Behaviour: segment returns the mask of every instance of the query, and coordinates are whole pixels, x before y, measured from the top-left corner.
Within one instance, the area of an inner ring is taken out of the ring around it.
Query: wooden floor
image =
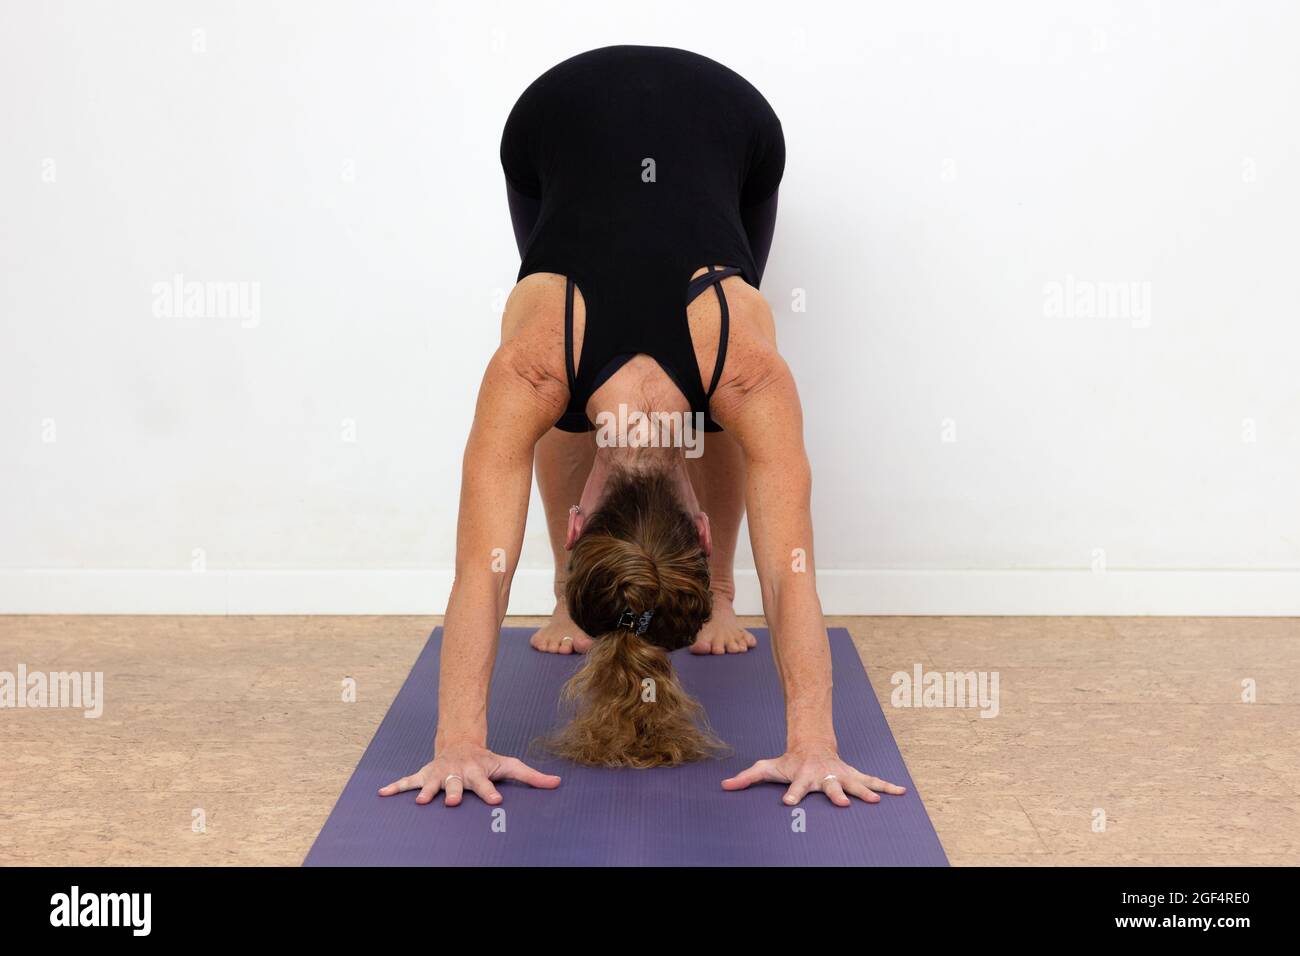
[[[1300,621],[1295,619],[1057,618],[837,618],[853,634],[904,756],[952,863],[959,865],[1155,864],[1159,865],[1300,864]],[[297,865],[302,860],[436,620],[406,617],[0,617],[0,671],[103,671],[107,703],[99,720],[68,709],[0,709],[0,864]],[[925,671],[997,671],[1000,681],[1000,713],[989,720],[973,709],[892,707],[890,676],[920,664]],[[342,702],[344,679],[356,680],[357,702]],[[1242,701],[1251,681],[1257,701]]]

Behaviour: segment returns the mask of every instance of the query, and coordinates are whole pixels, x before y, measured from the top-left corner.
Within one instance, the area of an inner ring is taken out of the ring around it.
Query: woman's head
[[[549,742],[555,753],[585,764],[644,767],[672,765],[713,755],[722,746],[704,725],[702,708],[682,688],[673,673],[668,652],[691,645],[712,611],[708,563],[696,517],[684,510],[671,472],[617,469],[609,476],[598,512],[586,517],[571,553],[565,595],[570,618],[595,640],[581,669],[566,686],[565,697],[576,704],[574,720]]]

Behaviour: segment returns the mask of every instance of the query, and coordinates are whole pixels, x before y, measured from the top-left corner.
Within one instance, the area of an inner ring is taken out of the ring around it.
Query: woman
[[[830,653],[815,583],[810,508],[811,475],[802,440],[801,409],[792,376],[776,349],[773,315],[758,289],[773,230],[785,150],[780,122],[763,97],[740,76],[710,59],[677,49],[617,45],[576,56],[547,71],[524,92],[509,116],[500,147],[510,207],[523,262],[503,315],[502,342],[485,373],[464,458],[455,579],[445,620],[439,716],[432,763],[380,790],[383,796],[419,788],[418,804],[444,791],[447,806],[458,806],[467,787],[491,805],[501,801],[494,779],[553,789],[561,780],[487,749],[487,697],[496,644],[521,546],[534,463],[556,560],[556,611],[531,642],[540,651],[588,655],[565,692],[577,705],[574,720],[550,741],[552,751],[580,762],[616,766],[666,766],[711,755],[721,746],[673,676],[667,652],[688,646],[697,653],[744,653],[754,643],[733,614],[733,560],[739,525],[748,503],[751,540],[786,703],[787,751],[721,783],[729,791],[767,780],[787,784],[787,805],[818,789],[839,807],[904,791],[841,762],[832,725]],[[704,436],[678,431],[676,447],[663,447],[650,421],[703,423]],[[630,433],[610,425],[637,419]]]

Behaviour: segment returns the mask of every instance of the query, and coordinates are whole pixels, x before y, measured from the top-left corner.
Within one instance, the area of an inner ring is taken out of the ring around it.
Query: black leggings
[[[774,234],[778,202],[778,191],[774,191],[769,198],[759,203],[741,210],[742,222],[748,238],[757,270],[757,280],[761,282]],[[517,191],[507,179],[506,185],[508,204],[517,246],[522,259],[528,238],[532,231],[540,211],[541,201]]]

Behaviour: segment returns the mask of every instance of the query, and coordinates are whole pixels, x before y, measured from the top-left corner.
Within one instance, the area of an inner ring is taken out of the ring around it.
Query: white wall
[[[692,3],[173,3],[4,4],[0,19],[0,611],[440,611],[450,577],[460,453],[503,301],[517,267],[496,151],[514,97],[544,68],[583,49],[623,42],[684,46],[723,61],[758,85],[782,117],[789,150],[776,239],[765,285],[805,405],[825,603],[830,611],[1300,613],[1300,320],[1295,281],[1300,211],[1300,8],[1279,3]],[[241,282],[260,297],[256,319],[158,315],[154,285],[188,280]],[[543,610],[549,554],[535,500],[513,610]],[[1056,309],[1066,284],[1073,293],[1122,288],[1135,292],[1136,314],[1074,300]]]

